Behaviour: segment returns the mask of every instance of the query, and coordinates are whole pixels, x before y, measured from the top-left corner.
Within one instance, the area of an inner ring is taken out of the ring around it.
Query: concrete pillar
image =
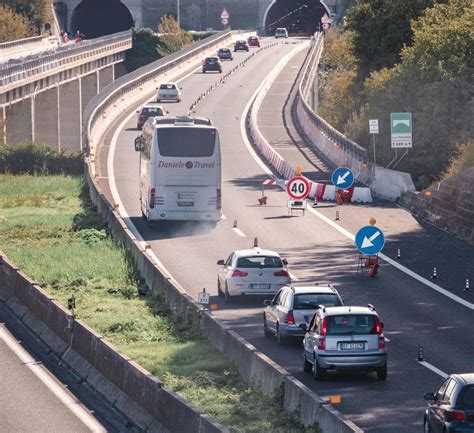
[[[111,83],[113,82],[114,78],[113,64],[99,71],[99,92],[106,86]]]
[[[59,105],[58,96],[58,87],[54,87],[40,93],[38,93],[34,99],[34,142],[48,144],[58,149],[59,138],[58,125]]]
[[[127,73],[126,66],[125,68],[124,62],[122,62],[114,64],[114,81]]]
[[[76,152],[80,151],[80,136],[81,132],[80,119],[80,109],[81,111],[80,97],[79,80],[75,80],[59,86],[59,126],[60,124],[59,145],[60,149],[69,152]]]
[[[7,143],[18,143],[32,140],[31,98],[29,98],[6,107],[6,139]]]
[[[6,144],[7,143],[6,136],[6,107],[2,107],[2,112],[1,125],[1,138],[0,143]]]
[[[97,82],[97,74],[94,72],[81,78],[81,93],[82,109],[84,110],[91,99],[98,93]]]

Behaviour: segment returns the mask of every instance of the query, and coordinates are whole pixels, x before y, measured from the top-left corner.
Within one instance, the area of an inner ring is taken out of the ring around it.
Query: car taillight
[[[382,328],[381,323],[378,317],[376,317],[376,323],[375,328],[376,334],[381,335],[382,333]]]
[[[221,209],[222,207],[222,193],[221,189],[218,188],[217,191],[217,209]]]
[[[466,416],[465,412],[461,411],[448,411],[445,413],[445,417],[447,421],[464,421],[466,420]]]
[[[379,336],[378,341],[378,345],[379,349],[385,349],[385,338],[383,336]]]
[[[151,188],[150,191],[150,208],[154,209],[155,205],[156,189],[155,188]]]
[[[318,347],[317,345],[318,350],[325,350],[325,337],[320,337],[318,340]]]
[[[295,321],[294,316],[292,311],[289,311],[286,315],[284,320],[286,324],[294,325],[295,323]]]
[[[272,274],[277,277],[289,277],[289,275],[288,271],[284,270],[279,271],[275,272]]]
[[[325,336],[327,333],[328,318],[326,316],[323,320],[321,328],[320,333],[321,336]]]
[[[248,275],[248,272],[244,272],[237,269],[233,271],[232,276],[233,277],[244,277]]]

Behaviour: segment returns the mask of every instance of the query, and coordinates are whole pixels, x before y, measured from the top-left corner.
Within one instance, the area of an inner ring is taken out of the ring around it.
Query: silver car
[[[387,376],[387,357],[386,342],[383,333],[383,324],[373,306],[366,307],[345,306],[321,308],[314,314],[303,341],[303,372],[312,372],[315,379],[320,380],[325,377],[327,370],[360,369],[375,371],[379,380],[385,380]]]
[[[264,336],[269,337],[276,335],[278,344],[284,344],[289,337],[304,337],[306,330],[316,310],[322,306],[339,306],[343,305],[342,300],[337,291],[332,285],[322,285],[316,284],[311,286],[306,285],[302,286],[298,286],[292,285],[283,287],[275,296],[272,300],[265,300],[263,305],[266,305],[263,315],[263,322]]]
[[[286,267],[287,262],[281,258],[277,252],[268,250],[264,250],[256,247],[252,249],[235,251],[231,253],[227,260],[220,260],[216,263],[219,267],[218,272],[218,294],[224,295],[226,302],[230,301],[232,296],[243,295],[273,295],[284,286],[290,283],[291,279],[288,271]]]

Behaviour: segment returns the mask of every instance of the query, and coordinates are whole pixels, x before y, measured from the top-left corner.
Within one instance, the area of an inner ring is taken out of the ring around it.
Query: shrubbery
[[[67,154],[63,151],[59,152],[55,150],[49,145],[28,143],[23,143],[19,144],[0,145],[0,173],[39,175],[54,174],[81,175],[83,172],[83,157],[80,153]]]

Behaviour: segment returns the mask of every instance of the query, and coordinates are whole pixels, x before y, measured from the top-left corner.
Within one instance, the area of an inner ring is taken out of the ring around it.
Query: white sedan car
[[[181,88],[175,83],[162,83],[158,89],[157,87],[157,98],[156,102],[175,101],[179,103],[181,100]]]
[[[241,295],[268,295],[277,293],[280,288],[290,283],[291,279],[286,266],[287,262],[275,251],[265,250],[256,247],[252,249],[235,251],[231,253],[227,260],[219,260],[217,263],[219,267],[218,272],[218,293],[225,296],[226,303],[231,297]]]

